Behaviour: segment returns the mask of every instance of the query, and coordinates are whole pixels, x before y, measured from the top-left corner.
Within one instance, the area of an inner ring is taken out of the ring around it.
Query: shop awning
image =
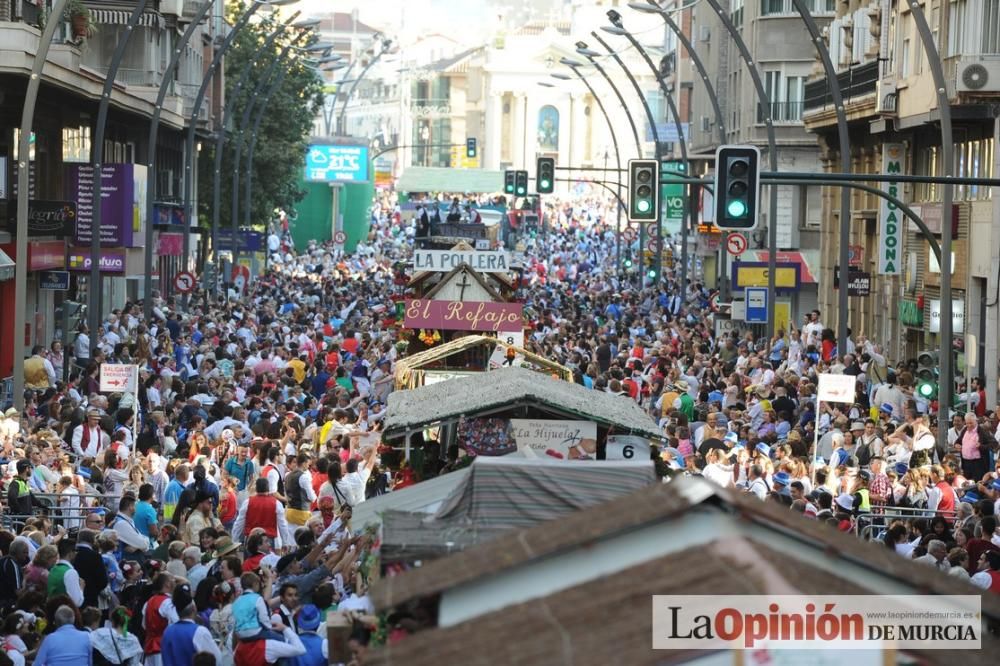
[[[776,254],[776,263],[794,263],[800,265],[801,282],[804,284],[814,284],[819,282],[812,267],[819,267],[819,250],[804,250],[802,251],[778,251]],[[769,253],[767,250],[758,250],[751,253],[755,257],[750,261],[767,262]]]
[[[122,9],[109,9],[89,7],[92,19],[95,24],[112,25],[128,25],[132,10]],[[139,21],[139,25],[145,27],[162,29],[164,26],[164,20],[162,15],[155,11],[148,10],[143,13]]]
[[[4,281],[14,279],[15,273],[15,263],[12,258],[8,255],[0,248],[0,281]]]

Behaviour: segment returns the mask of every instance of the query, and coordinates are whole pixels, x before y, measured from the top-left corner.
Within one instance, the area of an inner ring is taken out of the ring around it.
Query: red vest
[[[940,481],[935,485],[941,493],[941,498],[937,507],[937,511],[943,513],[945,518],[952,519],[954,515],[955,507],[955,493],[951,486],[945,481]]]
[[[164,594],[157,594],[150,598],[146,605],[144,617],[145,621],[145,633],[144,650],[146,654],[157,654],[161,652],[161,644],[164,633],[168,625],[168,620],[160,615],[159,611],[161,606],[169,597]]]
[[[253,528],[262,527],[269,538],[274,539],[277,535],[277,512],[276,507],[278,499],[269,495],[254,495],[249,498],[246,516],[244,533],[249,534]]]
[[[992,581],[988,589],[992,592],[1000,594],[1000,571],[988,570],[987,571]]]
[[[239,641],[234,652],[234,661],[241,666],[266,666],[266,640],[257,640],[252,642]]]

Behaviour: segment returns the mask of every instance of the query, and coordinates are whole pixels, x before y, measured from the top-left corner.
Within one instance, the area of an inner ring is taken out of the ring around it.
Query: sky
[[[394,28],[405,22],[405,30],[414,34],[421,32],[440,32],[463,42],[478,42],[488,34],[491,19],[495,22],[493,4],[490,0],[300,0],[294,8],[302,11],[305,16],[333,11],[349,12],[358,7],[360,20],[376,27],[384,27],[387,22]]]

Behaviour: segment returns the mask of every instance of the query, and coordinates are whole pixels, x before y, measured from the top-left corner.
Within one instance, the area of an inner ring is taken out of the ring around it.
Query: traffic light
[[[657,269],[653,266],[651,266],[647,271],[647,277],[651,280],[656,280],[657,278]]]
[[[528,191],[528,171],[519,170],[515,172],[515,190],[514,192],[516,196],[526,196]]]
[[[477,157],[477,139],[471,137],[467,138],[466,145],[466,158],[472,159]]]
[[[504,186],[504,190],[505,194],[514,194],[516,185],[516,172],[511,170],[506,170],[504,173],[505,182]]]
[[[927,350],[920,353],[917,358],[916,383],[916,392],[919,397],[929,401],[937,397],[939,390],[939,377],[940,375],[939,364],[940,359],[939,352],[935,350]]]
[[[714,198],[716,208],[715,215],[715,225],[722,229],[750,230],[758,227],[758,206],[760,179],[759,165],[760,153],[758,147],[746,145],[723,145],[716,150],[716,164]]]
[[[659,164],[657,160],[635,159],[629,161],[629,209],[628,220],[640,222],[657,220],[659,211]]]
[[[536,192],[539,194],[551,194],[554,190],[554,176],[555,162],[554,158],[548,157],[538,157],[536,164]]]

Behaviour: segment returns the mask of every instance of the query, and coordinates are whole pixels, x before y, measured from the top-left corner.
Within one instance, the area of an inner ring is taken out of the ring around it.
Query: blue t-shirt
[[[151,504],[145,501],[140,501],[136,503],[133,521],[138,532],[147,537],[156,537],[155,528],[157,521],[156,511]]]

